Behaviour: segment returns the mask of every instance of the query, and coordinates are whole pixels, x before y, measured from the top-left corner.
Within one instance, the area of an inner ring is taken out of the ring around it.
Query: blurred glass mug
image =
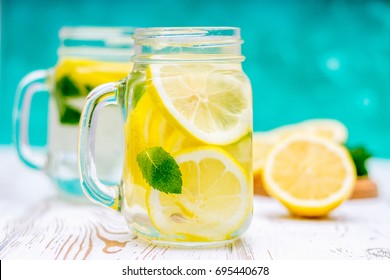
[[[253,188],[252,177],[252,95],[250,83],[241,68],[242,63],[240,29],[224,27],[195,28],[156,28],[136,29],[134,36],[135,45],[134,68],[127,78],[116,83],[108,83],[95,88],[88,96],[81,116],[79,146],[79,159],[82,187],[90,199],[122,213],[132,231],[137,235],[154,243],[183,246],[204,246],[225,244],[238,238],[249,226],[252,215]],[[123,111],[125,140],[124,164],[121,184],[108,186],[98,179],[93,152],[96,122],[101,108],[113,104]]]
[[[14,139],[19,157],[27,166],[44,171],[59,189],[61,194],[70,195],[67,197],[80,198],[85,197],[81,189],[77,161],[78,127],[81,112],[85,97],[93,88],[102,83],[123,78],[131,71],[132,65],[129,60],[133,53],[133,41],[131,37],[134,29],[129,27],[63,27],[59,33],[61,44],[58,50],[58,62],[52,69],[34,71],[23,78],[18,86],[14,108]],[[102,135],[101,141],[96,144],[97,167],[102,180],[113,183],[119,181],[122,165],[122,145],[107,147],[107,143],[112,143],[113,139],[122,139],[122,129],[116,120],[121,117],[118,108],[112,107],[104,111],[104,116],[98,124],[97,133]],[[39,153],[29,145],[29,112],[33,95],[39,92],[49,92],[48,144],[45,150]]]

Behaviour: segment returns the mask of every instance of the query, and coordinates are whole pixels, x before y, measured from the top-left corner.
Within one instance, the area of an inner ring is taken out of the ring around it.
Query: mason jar
[[[80,184],[77,159],[78,129],[81,113],[85,98],[91,90],[99,84],[124,78],[131,71],[133,63],[129,60],[134,51],[134,47],[132,38],[133,28],[129,27],[63,27],[59,32],[60,45],[57,52],[58,60],[55,66],[49,69],[34,71],[23,78],[18,86],[14,108],[14,136],[17,151],[20,159],[28,166],[45,172],[61,193],[70,197],[84,197]],[[108,183],[118,182],[120,178],[122,159],[122,131],[118,119],[122,118],[119,108],[109,107],[102,112],[103,116],[97,123],[96,130],[100,137],[95,147],[96,167],[99,171],[100,179]],[[48,106],[48,122],[40,125],[48,125],[47,146],[43,149],[34,149],[29,142],[29,122],[35,119],[30,119],[31,101],[34,95],[40,92],[45,92],[49,94],[48,105],[44,104],[40,106]],[[107,145],[114,142],[118,144],[113,146]]]
[[[240,237],[248,229],[252,215],[253,188],[252,171],[252,93],[250,83],[242,68],[241,40],[240,29],[228,27],[195,27],[191,28],[154,28],[136,29],[134,36],[135,44],[134,68],[126,78],[116,82],[104,84],[94,89],[86,99],[81,119],[79,156],[82,185],[91,200],[109,207],[123,214],[131,230],[140,237],[156,244],[182,246],[204,246],[226,244]],[[95,133],[95,120],[99,117],[100,109],[108,105],[114,105],[122,110],[124,121],[123,129],[125,137],[123,173],[120,184],[108,185],[98,179],[92,147],[99,138]]]

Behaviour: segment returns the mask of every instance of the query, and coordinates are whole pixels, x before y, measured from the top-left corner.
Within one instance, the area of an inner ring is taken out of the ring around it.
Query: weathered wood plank
[[[128,233],[126,224],[120,215],[110,210],[91,205],[70,205],[57,199],[47,200],[36,207],[28,211],[28,215],[9,221],[3,228],[5,237],[0,247],[0,258],[21,259],[138,259],[142,260],[157,259],[318,259],[351,259],[386,258],[390,248],[390,226],[383,218],[390,220],[390,207],[377,201],[349,202],[327,219],[317,220],[293,219],[286,214],[284,209],[276,202],[266,198],[256,198],[256,210],[253,224],[244,237],[233,244],[218,248],[202,249],[180,249],[157,246],[136,238]],[[383,214],[374,216],[370,214],[375,212]]]
[[[0,258],[17,259],[21,258],[30,259],[122,259],[174,259],[178,258],[199,259],[203,258],[238,259],[253,259],[253,255],[244,240],[239,240],[234,244],[219,248],[201,249],[181,249],[158,246],[146,242],[129,234],[123,218],[111,210],[92,205],[72,205],[57,199],[51,199],[43,202],[36,207],[28,210],[29,214],[17,219],[10,220],[4,228],[5,232],[5,240],[0,251]]]
[[[0,162],[0,259],[132,259],[136,260],[207,259],[380,259],[390,259],[390,161],[379,160],[369,163],[372,176],[379,186],[379,197],[375,199],[368,199],[348,201],[326,218],[318,220],[300,219],[290,217],[282,205],[270,198],[256,197],[254,203],[254,215],[251,227],[243,237],[232,244],[216,248],[190,249],[179,249],[153,245],[138,238],[129,233],[126,223],[121,215],[109,209],[87,203],[76,204],[57,197],[50,184],[43,174],[27,169],[20,164],[12,152],[1,153]]]

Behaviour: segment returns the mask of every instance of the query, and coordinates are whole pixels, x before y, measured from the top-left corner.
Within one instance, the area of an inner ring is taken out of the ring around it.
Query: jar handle
[[[38,170],[43,169],[46,162],[47,155],[47,151],[40,155],[32,149],[29,140],[29,120],[32,97],[38,92],[46,92],[49,94],[47,82],[50,74],[50,70],[36,70],[26,75],[20,82],[17,88],[13,110],[14,143],[19,157],[23,163],[30,167]]]
[[[84,192],[90,200],[109,207],[120,212],[121,208],[120,202],[122,197],[120,189],[118,185],[107,185],[100,181],[96,173],[95,156],[94,154],[95,148],[96,126],[99,113],[103,107],[110,105],[120,106],[118,100],[119,92],[123,89],[125,84],[123,80],[117,83],[108,83],[98,86],[90,92],[85,101],[83,110],[81,114],[80,123],[79,139],[78,156],[81,185]]]

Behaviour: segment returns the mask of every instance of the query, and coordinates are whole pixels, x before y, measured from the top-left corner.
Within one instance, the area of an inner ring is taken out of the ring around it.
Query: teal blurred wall
[[[247,59],[243,66],[252,82],[254,95],[254,130],[264,130],[309,118],[335,118],[347,124],[350,134],[349,145],[364,144],[378,157],[390,157],[390,1],[337,1],[333,0],[313,1],[254,1],[192,0],[188,1],[172,0],[125,1],[121,0],[100,1],[96,0],[62,1],[34,0],[1,0],[1,45],[0,144],[11,143],[11,114],[15,89],[20,79],[32,70],[53,66],[56,62],[56,50],[59,43],[57,33],[60,27],[65,25],[150,26],[201,26],[222,25],[241,27],[244,41],[243,52]],[[46,132],[45,126],[33,121],[31,141],[38,145],[44,145]],[[33,119],[42,122],[46,119],[46,111],[42,106],[34,110]],[[44,102],[46,97],[40,96],[35,103]]]

